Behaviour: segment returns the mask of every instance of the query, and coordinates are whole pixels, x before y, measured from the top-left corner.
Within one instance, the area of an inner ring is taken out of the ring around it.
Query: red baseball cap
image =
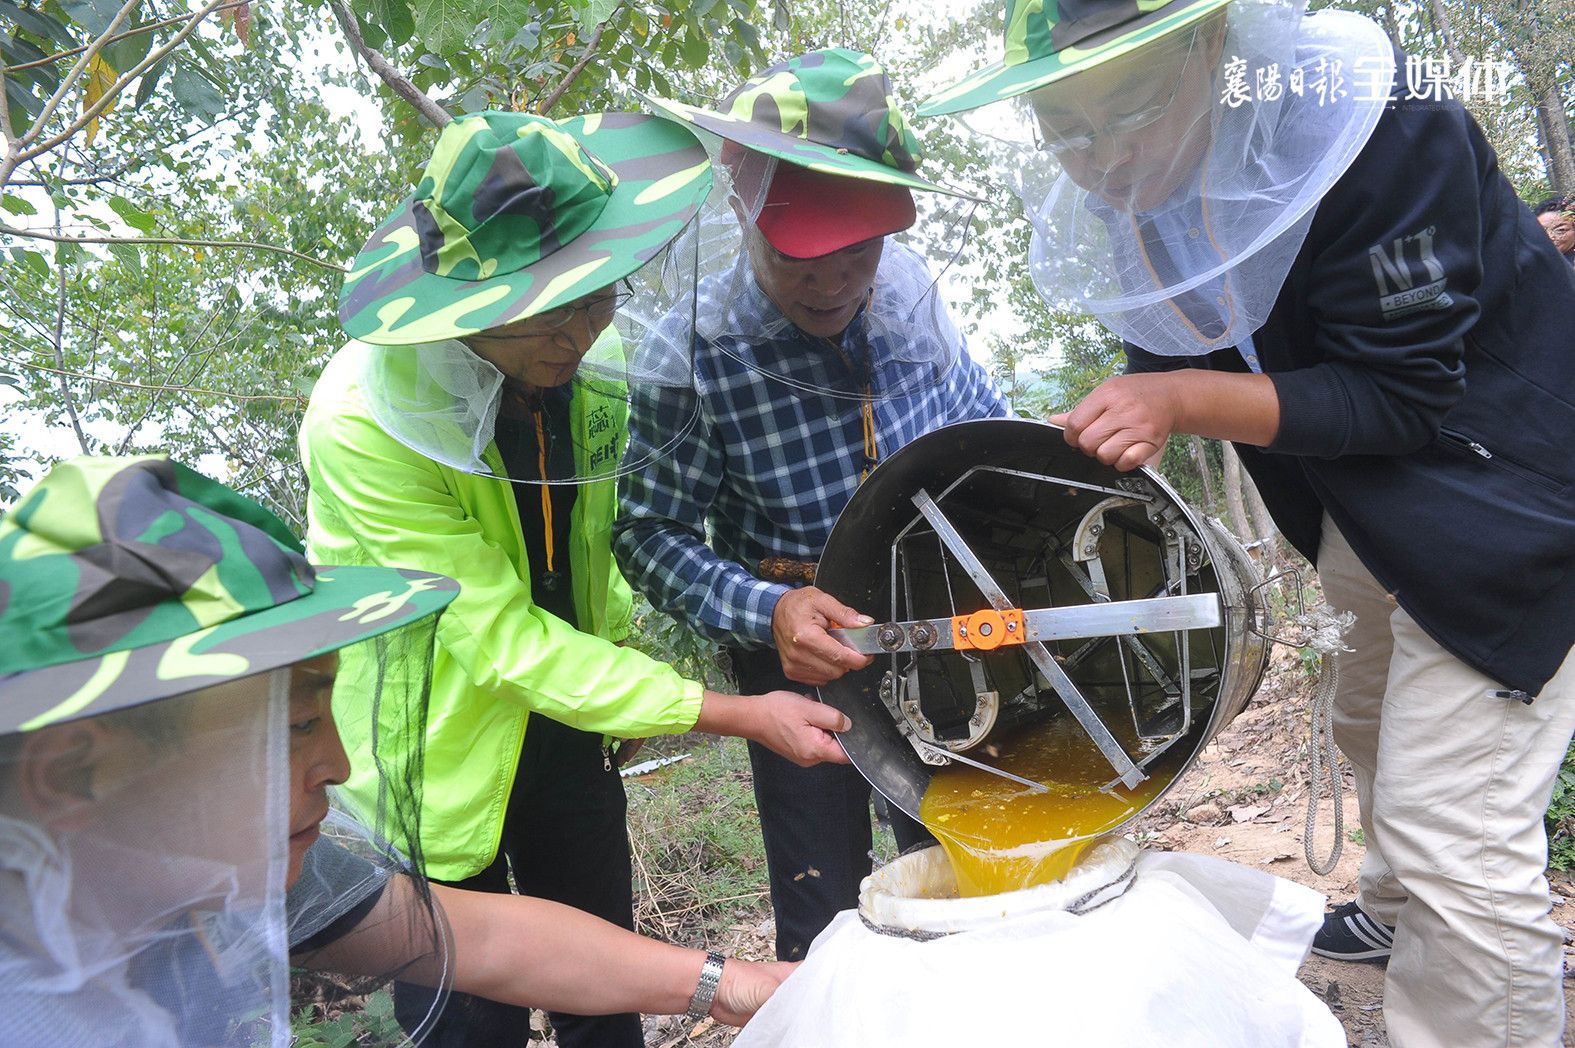
[[[774,165],[770,184],[755,223],[769,244],[786,256],[803,259],[823,256],[860,242],[906,230],[916,221],[916,210],[911,191],[905,186],[820,171],[778,160]],[[754,166],[740,164],[746,151],[730,141],[724,144],[721,160],[740,178],[752,177],[744,170]],[[738,186],[742,193],[758,192],[758,186]]]

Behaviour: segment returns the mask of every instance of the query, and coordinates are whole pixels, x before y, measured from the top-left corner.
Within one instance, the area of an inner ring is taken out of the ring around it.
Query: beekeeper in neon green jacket
[[[695,730],[750,737],[801,763],[846,760],[831,733],[848,726],[837,711],[789,691],[749,697],[714,693],[622,643],[629,628],[631,592],[611,561],[616,476],[641,464],[623,458],[627,388],[633,382],[690,382],[692,331],[673,328],[673,305],[692,291],[698,236],[680,237],[710,188],[710,165],[697,140],[678,124],[637,114],[593,114],[559,123],[526,114],[484,113],[461,117],[445,128],[416,191],[363,248],[344,284],[339,313],[352,342],[332,358],[315,387],[299,438],[309,481],[308,544],[318,562],[419,568],[459,579],[462,591],[438,625],[421,797],[378,797],[375,770],[367,760],[345,788],[356,805],[420,803],[423,853],[431,878],[468,888],[508,892],[510,873],[520,892],[565,902],[632,928],[630,865],[615,741]],[[457,995],[428,1044],[524,1044],[528,1012]],[[638,1016],[591,1017],[552,1015],[560,1046],[635,1047],[643,1044]],[[412,989],[396,994],[396,1014],[422,1017],[429,1005]],[[335,704],[355,702],[354,676],[341,672]],[[372,745],[343,720],[351,755]],[[398,731],[397,710],[360,731]]]

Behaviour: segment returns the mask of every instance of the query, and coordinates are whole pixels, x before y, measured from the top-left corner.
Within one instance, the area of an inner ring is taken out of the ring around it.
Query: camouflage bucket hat
[[[756,151],[805,168],[831,174],[956,195],[963,195],[915,174],[923,153],[920,144],[895,100],[887,76],[873,56],[845,49],[824,49],[795,57],[761,71],[726,96],[715,111],[653,96],[649,101],[668,115]]]
[[[1226,6],[1231,0],[1007,0],[1005,18],[1005,58],[973,73],[959,83],[932,96],[919,107],[918,116],[925,117],[965,111],[1034,90],[1137,49],[1189,25]]]
[[[295,539],[274,515],[232,490],[161,456],[77,458],[57,465],[0,522],[0,735],[168,698],[331,652],[435,614],[457,596],[458,584],[443,575],[376,567],[310,567]]]
[[[559,122],[525,113],[485,112],[460,117],[445,127],[419,184],[397,212],[376,230],[347,273],[340,297],[340,318],[348,335],[376,345],[413,345],[468,335],[548,311],[611,284],[642,267],[685,227],[710,189],[711,173],[704,149],[685,127],[635,112],[591,114]]]

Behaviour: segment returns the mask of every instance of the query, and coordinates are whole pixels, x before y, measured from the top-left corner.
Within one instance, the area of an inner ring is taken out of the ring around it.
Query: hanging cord
[[[1340,652],[1350,650],[1343,644],[1343,637],[1355,622],[1355,616],[1349,612],[1336,612],[1325,603],[1321,603],[1287,619],[1288,623],[1305,631],[1300,648],[1314,650],[1320,654],[1319,678],[1311,701],[1309,747],[1308,802],[1304,834],[1304,853],[1309,867],[1318,875],[1326,875],[1334,869],[1343,851],[1343,781],[1333,732],[1332,711],[1339,680],[1338,657]],[[1329,780],[1333,804],[1334,838],[1327,857],[1319,860],[1315,848],[1315,826],[1325,774]]]
[[[553,508],[547,470],[547,448],[545,430],[540,404],[531,407],[538,445],[538,458],[540,477],[543,482],[540,487],[544,530],[544,537],[548,574],[554,572],[554,533]]]

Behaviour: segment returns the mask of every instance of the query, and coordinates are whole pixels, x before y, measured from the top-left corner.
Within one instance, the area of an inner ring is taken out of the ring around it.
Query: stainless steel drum
[[[1024,420],[986,420],[953,425],[921,437],[891,456],[870,475],[837,521],[819,564],[816,584],[877,620],[871,627],[833,631],[847,644],[877,656],[874,664],[819,689],[822,700],[849,714],[854,726],[840,738],[855,766],[889,800],[915,818],[934,769],[955,760],[990,767],[993,737],[1036,721],[1071,717],[1110,766],[1110,787],[1162,776],[1168,785],[1243,707],[1259,685],[1268,662],[1257,570],[1238,542],[1216,523],[1197,514],[1151,469],[1120,473],[1068,447],[1059,428]]]

